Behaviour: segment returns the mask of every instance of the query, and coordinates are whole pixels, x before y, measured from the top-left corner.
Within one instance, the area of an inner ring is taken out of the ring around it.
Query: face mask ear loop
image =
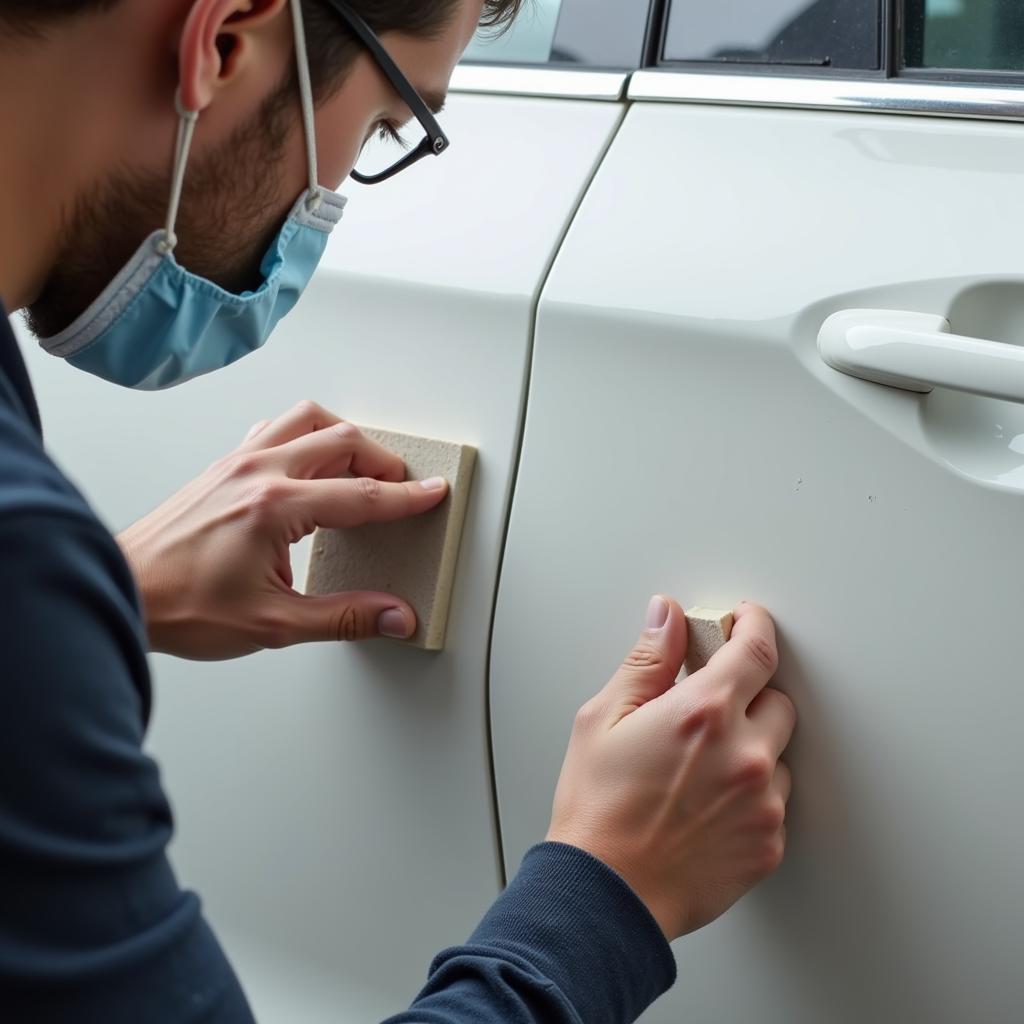
[[[315,108],[311,80],[301,0],[291,0],[291,4],[298,76],[309,173],[309,195],[307,199],[307,206],[314,211],[320,204],[318,165],[315,126]]]
[[[175,152],[171,194],[163,240],[159,244],[160,251],[165,255],[173,252],[177,244],[175,229],[183,191],[185,175],[194,132],[199,115],[198,111],[188,110],[183,106],[179,92],[174,99],[179,118]]]

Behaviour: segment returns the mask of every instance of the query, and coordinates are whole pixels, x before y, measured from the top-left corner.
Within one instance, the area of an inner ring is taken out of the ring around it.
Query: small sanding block
[[[440,476],[449,481],[450,493],[441,505],[426,514],[391,523],[371,524],[348,530],[318,530],[314,536],[306,590],[310,596],[354,590],[382,591],[400,596],[412,606],[419,620],[416,634],[405,643],[433,652],[444,648],[451,593],[477,450],[469,446],[370,428],[361,428],[364,434],[405,460],[408,480],[422,480]]]
[[[685,665],[688,673],[692,674],[705,667],[715,653],[729,641],[734,622],[733,613],[699,608],[695,608],[686,612],[689,634],[687,654]]]

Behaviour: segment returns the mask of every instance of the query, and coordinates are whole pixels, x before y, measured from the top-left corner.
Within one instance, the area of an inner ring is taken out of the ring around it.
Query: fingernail
[[[646,628],[650,630],[660,630],[666,625],[669,617],[669,606],[666,600],[659,596],[655,596],[651,601],[648,610]]]
[[[445,489],[447,486],[447,481],[442,477],[435,477],[421,481],[420,485],[424,490],[431,491],[437,491]]]
[[[400,609],[391,609],[382,613],[378,621],[378,631],[381,636],[396,639],[407,639],[412,633],[409,622],[404,612]]]

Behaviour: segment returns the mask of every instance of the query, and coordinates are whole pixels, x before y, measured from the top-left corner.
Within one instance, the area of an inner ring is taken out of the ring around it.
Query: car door
[[[307,296],[265,349],[223,372],[168,393],[140,394],[117,390],[44,355],[25,337],[51,450],[114,529],[124,528],[237,444],[251,424],[309,398],[358,423],[470,443],[480,451],[444,654],[430,655],[387,642],[350,649],[328,645],[265,654],[224,665],[197,665],[156,657],[156,709],[150,743],[162,766],[179,825],[172,855],[183,884],[198,890],[261,1019],[291,1023],[378,1020],[409,1004],[438,949],[464,940],[501,889],[486,717],[487,654],[496,583],[521,428],[536,301],[558,244],[622,116],[626,69],[592,71],[581,41],[582,63],[558,70],[549,61],[560,13],[570,21],[574,4],[555,1],[505,43],[493,44],[457,74],[444,125],[453,142],[450,152],[372,189],[346,184],[351,201]],[[640,25],[632,65],[639,60],[647,1],[626,5]],[[303,544],[294,561],[301,587],[308,548]]]
[[[547,827],[551,794],[576,708],[603,684],[636,638],[650,593],[673,592],[690,604],[728,608],[744,598],[764,602],[777,617],[782,659],[777,685],[795,699],[801,719],[789,759],[796,779],[783,870],[713,926],[676,944],[679,984],[645,1019],[666,1024],[1004,1023],[1021,1017],[1020,951],[1024,946],[1021,647],[1024,397],[1014,367],[1024,340],[1024,89],[1024,6],[996,1],[881,3],[870,0],[671,0],[657,68],[633,76],[628,113],[561,247],[540,302],[524,445],[498,599],[491,671],[491,711],[499,817],[508,872]],[[891,348],[906,343],[892,310],[914,314],[920,338],[905,351],[911,372],[927,373],[941,364],[943,318],[955,333],[1009,347],[974,347],[947,383],[966,384],[981,354],[995,357],[994,386],[1017,395],[1012,402],[939,386],[928,393],[875,384],[827,366],[816,345],[827,319],[854,310],[840,335]]]

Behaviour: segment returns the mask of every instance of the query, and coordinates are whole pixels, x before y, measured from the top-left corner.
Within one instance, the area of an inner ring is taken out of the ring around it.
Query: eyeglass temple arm
[[[380,173],[372,175],[364,175],[353,169],[351,173],[352,178],[360,184],[369,185],[380,183],[392,177],[421,159],[429,155],[435,155],[439,152],[430,138],[424,138],[419,145],[408,153],[398,162]]]
[[[363,18],[341,0],[329,0],[332,5],[374,57],[381,69],[414,115],[424,127],[431,140],[431,152],[438,154],[447,148],[448,141],[435,118],[418,93],[382,45],[376,35]],[[437,146],[437,139],[443,140],[443,145]]]

